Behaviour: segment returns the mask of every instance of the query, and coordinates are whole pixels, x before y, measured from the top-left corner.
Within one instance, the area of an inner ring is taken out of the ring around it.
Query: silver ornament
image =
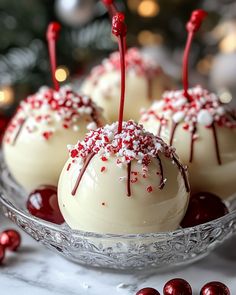
[[[58,16],[60,20],[66,24],[74,27],[79,26],[85,24],[90,21],[93,17],[95,13],[96,7],[96,1],[94,0],[57,0],[55,3],[55,9]]]
[[[236,52],[233,52],[229,53],[225,53],[217,54],[213,61],[212,68],[210,74],[210,82],[212,87],[217,91],[220,96],[222,96],[222,102],[229,103],[230,103],[235,106],[236,106],[236,82],[235,84],[236,78]]]

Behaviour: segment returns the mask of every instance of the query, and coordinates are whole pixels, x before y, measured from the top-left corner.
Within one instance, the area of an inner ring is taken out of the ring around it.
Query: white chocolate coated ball
[[[160,181],[159,168],[157,160],[153,158],[149,166],[147,179],[142,177],[141,165],[135,160],[132,161],[131,170],[132,171],[138,172],[138,180],[134,183],[131,182],[131,196],[127,196],[127,166],[118,167],[114,156],[110,157],[105,163],[96,154],[89,164],[82,178],[79,186],[75,195],[71,194],[81,168],[81,166],[76,165],[68,170],[68,166],[69,162],[65,165],[60,177],[58,188],[58,198],[61,211],[68,225],[73,229],[81,230],[99,233],[129,234],[136,233],[142,233],[161,232],[175,230],[179,225],[185,213],[188,203],[188,194],[186,190],[183,178],[179,169],[174,165],[170,159],[160,156],[162,162],[164,175],[167,179],[164,187],[162,190],[157,187]],[[101,167],[105,167],[105,171],[101,172]],[[136,177],[131,173],[131,180]],[[151,192],[146,188],[153,187]]]
[[[148,107],[152,104],[153,100],[159,100],[164,90],[173,88],[174,84],[170,77],[166,75],[160,65],[152,58],[143,53],[140,49],[135,48],[131,48],[126,51],[125,59],[126,63],[126,88],[125,97],[124,120],[138,120],[139,118],[141,109]],[[118,115],[120,99],[121,82],[120,71],[120,56],[119,52],[114,52],[107,59],[103,60],[101,64],[93,68],[89,76],[85,80],[80,90],[87,95],[91,96],[96,103],[104,109],[104,115],[110,124],[118,120]]]
[[[68,152],[67,145],[76,143],[78,138],[82,140],[89,129],[98,127],[96,122],[99,121],[100,124],[104,123],[100,110],[93,104],[89,98],[80,96],[75,93],[68,86],[63,88],[58,92],[48,88],[42,88],[35,94],[29,97],[21,103],[18,110],[7,129],[3,141],[3,149],[5,161],[10,172],[15,179],[26,191],[30,191],[41,185],[57,185],[60,173],[67,159]],[[95,122],[92,114],[97,117],[97,121]]]
[[[127,72],[126,81],[125,107],[124,114],[124,120],[130,120],[128,119],[138,120],[140,116],[140,111],[142,108],[146,108],[150,106],[154,99],[159,99],[161,95],[166,88],[170,87],[171,84],[168,77],[162,73],[153,78],[151,84],[145,76],[140,76],[133,73]],[[118,71],[115,71],[106,73],[100,76],[99,80],[95,86],[89,81],[85,81],[85,82],[81,89],[85,94],[90,95],[97,104],[104,109],[104,115],[109,123],[117,121],[118,117],[119,106],[120,100],[120,75]],[[152,98],[147,97],[150,90],[152,94]],[[151,90],[147,89],[151,86]]]
[[[184,101],[179,92],[167,94],[167,98],[171,98],[167,102],[157,103],[145,114],[141,118],[140,122],[147,131],[157,134],[160,129],[160,118],[164,118],[168,123],[162,124],[160,136],[169,144],[174,122],[178,124],[175,130],[172,144],[176,149],[182,163],[188,166],[190,186],[192,192],[208,192],[213,193],[222,198],[226,198],[232,196],[236,191],[235,173],[236,165],[236,122],[231,113],[223,108],[215,94],[212,94],[198,86],[190,90],[193,93],[198,94],[201,101],[196,100],[196,105],[200,105],[195,114],[191,104],[188,110],[188,102]],[[194,135],[192,152],[193,152],[192,162],[190,160],[192,136],[192,131],[185,128],[187,124],[191,124],[189,119],[193,113],[193,119],[196,125],[196,131]],[[216,137],[218,144],[216,144],[212,126],[214,122]],[[218,146],[221,165],[217,160],[217,147]],[[205,102],[211,107],[205,109]],[[169,103],[173,105],[169,108]]]

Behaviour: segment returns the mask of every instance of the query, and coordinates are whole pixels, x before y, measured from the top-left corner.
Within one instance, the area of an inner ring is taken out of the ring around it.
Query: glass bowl
[[[71,230],[66,224],[58,225],[36,218],[29,214],[25,207],[26,198],[26,194],[14,181],[11,177],[3,161],[2,157],[0,157],[0,208],[5,215],[36,240],[52,250],[68,259],[80,264],[95,267],[116,269],[123,270],[148,268],[152,267],[157,268],[165,268],[194,261],[199,259],[205,256],[218,245],[222,243],[236,231],[236,199],[234,196],[225,202],[229,209],[230,213],[216,220],[194,227],[183,229],[179,229],[175,231],[162,233],[114,235],[112,234],[98,234],[87,232]]]

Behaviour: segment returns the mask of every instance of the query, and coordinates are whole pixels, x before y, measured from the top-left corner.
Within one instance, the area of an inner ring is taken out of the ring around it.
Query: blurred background
[[[90,0],[0,0],[0,130],[4,129],[8,119],[14,111],[20,100],[44,84],[51,84],[49,62],[45,34],[49,21],[59,21],[63,26],[57,48],[58,65],[56,75],[57,80],[61,82],[72,82],[76,84],[87,73],[91,67],[112,51],[117,49],[117,44],[111,37],[110,22],[106,11],[99,1]],[[167,73],[171,75],[177,82],[181,83],[181,69],[182,55],[186,39],[185,24],[194,8],[204,8],[210,14],[194,41],[191,52],[190,69],[190,84],[200,83],[218,93],[222,102],[236,105],[236,43],[236,2],[232,0],[198,1],[194,0],[133,0],[121,1],[117,0],[117,4],[120,9],[126,11],[128,28],[128,46],[141,46],[160,63]]]

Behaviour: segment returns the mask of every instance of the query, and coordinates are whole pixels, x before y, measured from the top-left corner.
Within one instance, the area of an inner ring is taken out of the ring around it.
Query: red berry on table
[[[0,245],[0,265],[4,259],[5,255],[5,250],[4,246]]]
[[[46,186],[41,186],[35,190],[31,192],[28,198],[27,205],[26,203],[28,211],[32,214],[32,215],[45,220],[51,222],[58,224],[62,224],[64,221],[64,219],[60,211],[58,203],[57,192],[57,188],[53,186],[45,185]]]
[[[171,280],[166,283],[163,289],[163,294],[166,295],[192,295],[192,289],[189,283],[183,279],[179,278],[176,278]]]
[[[208,222],[216,219],[223,216],[228,213],[228,210],[224,203],[223,203],[219,197],[211,193],[205,192],[198,192],[200,193],[193,194],[190,199],[188,208],[185,216],[180,225],[184,228],[194,226]]]
[[[140,290],[135,294],[138,295],[160,295],[160,294],[156,289],[152,288],[144,288]]]
[[[15,230],[13,229],[9,229],[4,231],[0,234],[0,245],[4,247],[4,248],[12,251],[16,251],[19,247],[21,243],[21,237],[19,233]]]
[[[203,288],[201,290],[200,295],[230,295],[230,291],[227,286],[220,282],[210,282],[203,286]]]

